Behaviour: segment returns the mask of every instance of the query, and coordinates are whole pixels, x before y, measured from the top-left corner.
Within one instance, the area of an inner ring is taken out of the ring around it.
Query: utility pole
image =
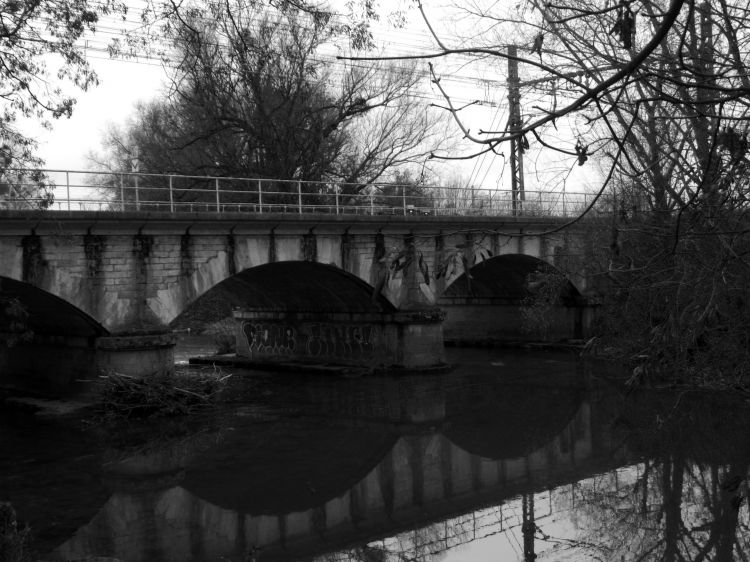
[[[136,144],[133,148],[131,152],[131,173],[134,173],[134,187],[135,193],[136,209],[140,210],[139,190],[138,179],[138,174],[140,167],[139,152],[139,148]]]
[[[533,562],[537,557],[535,550],[535,536],[536,528],[534,510],[534,495],[533,492],[529,494],[522,494],[522,529],[524,556],[524,562]]]
[[[518,72],[517,47],[513,45],[508,45],[508,89],[509,111],[508,130],[511,134],[520,131],[522,126],[520,107],[520,85]],[[523,154],[524,150],[522,138],[516,137],[511,140],[511,180],[512,206],[513,216],[521,213],[524,199]]]

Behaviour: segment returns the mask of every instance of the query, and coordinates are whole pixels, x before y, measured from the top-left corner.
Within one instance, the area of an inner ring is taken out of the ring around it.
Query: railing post
[[[66,171],[66,180],[67,200],[67,208],[69,212],[71,208],[70,197],[70,186],[69,175],[69,171]]]
[[[374,194],[372,193],[370,193],[370,214],[373,215],[374,215]]]
[[[301,181],[299,180],[297,181],[298,193],[298,206],[299,212],[301,215],[302,211],[302,198]]]
[[[338,216],[339,212],[339,186],[336,186],[335,191],[335,199],[336,213]]]
[[[217,213],[221,212],[220,208],[220,204],[219,183],[219,178],[215,178],[215,183],[216,203],[216,209]]]
[[[173,177],[171,174],[169,177],[169,190],[170,208],[170,212],[174,214],[174,208],[173,187]]]
[[[406,201],[406,185],[402,185],[402,200],[403,214],[405,215],[407,214]]]
[[[262,180],[258,179],[258,195],[259,213],[263,213],[262,204]]]
[[[120,185],[121,205],[121,211],[125,212],[124,211],[125,209],[124,188],[124,179],[122,174],[120,174]]]

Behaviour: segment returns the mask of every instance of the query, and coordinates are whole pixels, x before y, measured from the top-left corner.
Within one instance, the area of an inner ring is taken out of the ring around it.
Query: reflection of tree
[[[604,474],[575,485],[556,498],[556,510],[571,510],[571,518],[579,531],[573,545],[602,560],[662,561],[666,562],[710,560],[727,561],[748,558],[750,546],[746,523],[742,526],[740,517],[746,498],[750,455],[736,446],[746,433],[741,416],[729,419],[719,408],[695,406],[698,401],[678,400],[664,408],[659,404],[649,412],[644,408],[635,407],[630,420],[642,416],[644,423],[631,429],[630,442],[636,450],[643,450],[647,458],[642,464]],[[723,427],[723,431],[716,433],[716,427]]]

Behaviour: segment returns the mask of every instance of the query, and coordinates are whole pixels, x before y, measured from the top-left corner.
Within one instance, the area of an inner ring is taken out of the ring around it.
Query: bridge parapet
[[[69,170],[43,170],[13,169],[5,175],[16,176],[7,194],[0,199],[0,209],[44,209],[49,212],[61,211],[142,212],[167,212],[173,215],[201,213],[247,213],[318,214],[388,216],[478,216],[573,217],[595,200],[593,193],[562,190],[524,190],[517,194],[504,190],[384,183],[354,184],[332,181],[287,180],[263,178],[226,177],[100,172]],[[55,187],[51,198],[37,181],[28,178],[46,178],[46,184]],[[37,192],[38,196],[19,195]]]

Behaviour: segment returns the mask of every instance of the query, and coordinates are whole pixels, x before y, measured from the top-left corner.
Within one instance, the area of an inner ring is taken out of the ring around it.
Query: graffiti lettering
[[[383,328],[377,325],[329,323],[311,323],[292,326],[288,324],[269,322],[251,322],[247,321],[242,323],[242,331],[247,342],[250,357],[300,358],[362,360],[372,359],[385,350],[386,344]]]

